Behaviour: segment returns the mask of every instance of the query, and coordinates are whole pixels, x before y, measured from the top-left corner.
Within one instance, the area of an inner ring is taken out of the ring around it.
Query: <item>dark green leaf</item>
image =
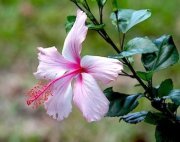
[[[168,110],[173,113],[176,112],[179,106],[180,105],[177,105],[173,103],[168,103],[167,106],[168,106]]]
[[[142,96],[141,94],[129,95],[124,94],[116,92],[113,92],[112,88],[109,88],[104,91],[104,92],[109,101],[110,101],[109,110],[107,114],[107,116],[113,117],[117,116],[121,116],[125,115],[134,109],[138,104],[138,99]]]
[[[120,6],[119,5],[119,1],[117,0],[112,0],[113,11],[117,11]]]
[[[107,1],[108,0],[96,0],[98,4],[99,7],[103,7]]]
[[[169,96],[166,96],[162,97],[166,99],[168,98],[172,100],[172,103],[173,101],[176,105],[180,105],[180,90],[179,89],[175,89],[171,91],[168,95]]]
[[[99,30],[104,28],[105,24],[95,25],[91,23],[90,23],[88,24],[87,25],[88,29],[93,30]]]
[[[173,83],[171,79],[167,79],[161,83],[159,88],[158,89],[158,97],[160,97],[160,98],[164,96],[167,96],[173,88]]]
[[[155,134],[156,140],[156,142],[179,142],[179,136],[180,128],[180,124],[178,123],[179,124],[175,124],[171,122],[166,121],[168,122],[160,123],[156,126]]]
[[[147,123],[155,125],[157,125],[159,122],[164,121],[166,120],[166,116],[165,116],[161,113],[156,113],[148,112],[146,116],[144,121]]]
[[[141,59],[143,63],[146,70],[151,71],[160,70],[168,67],[176,63],[179,59],[179,55],[173,40],[172,37],[173,36],[165,35],[159,38],[154,41],[155,45],[158,47],[158,51],[156,52],[144,54],[142,55],[142,59]]]
[[[147,38],[142,38],[138,37],[140,38],[135,38],[129,41],[125,47],[123,52],[122,52],[118,55],[112,57],[118,59],[125,57],[131,56],[137,54],[147,53],[151,53],[157,51],[158,51],[158,49],[154,43],[150,40]]]
[[[151,80],[152,76],[153,76],[153,72],[146,72],[138,71],[136,72],[138,76],[139,77],[144,80],[147,81]]]
[[[66,33],[68,33],[71,29],[72,28],[74,23],[76,19],[76,16],[67,16],[67,19],[65,25]]]
[[[117,19],[116,17],[118,17],[118,25],[122,32],[125,33],[131,28],[137,24],[145,20],[151,16],[151,12],[148,10],[147,9],[143,10],[139,10],[125,9],[120,9],[117,14],[119,15],[117,16],[116,15],[114,11],[111,15],[111,17],[113,24],[115,24],[117,27]]]
[[[128,123],[135,124],[140,122],[144,120],[148,112],[146,111],[143,111],[139,112],[131,113],[121,117],[121,119]]]
[[[76,0],[76,2],[82,4],[83,5],[84,4],[84,0]]]

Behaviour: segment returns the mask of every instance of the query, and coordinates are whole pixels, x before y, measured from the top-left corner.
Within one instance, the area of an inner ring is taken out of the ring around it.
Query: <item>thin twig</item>
[[[126,34],[124,33],[123,32],[121,45],[121,49],[123,52],[124,47],[124,43]]]
[[[118,31],[119,43],[120,48],[121,46],[121,42],[120,31],[119,24],[118,15],[118,11],[115,11],[116,20],[117,24],[116,22]]]
[[[120,73],[117,75],[123,76],[125,76],[133,78],[135,77],[132,75],[125,74]]]
[[[86,0],[84,0],[86,7],[87,10],[90,11],[90,9],[88,4]]]
[[[100,20],[100,24],[103,24],[103,7],[99,7]]]

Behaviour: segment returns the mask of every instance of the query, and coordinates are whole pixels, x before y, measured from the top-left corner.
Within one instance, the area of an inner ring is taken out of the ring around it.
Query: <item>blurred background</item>
[[[145,123],[141,123],[133,126],[123,122],[118,123],[118,118],[106,118],[98,122],[90,123],[90,124],[86,122],[77,108],[73,107],[73,111],[67,119],[61,122],[58,122],[50,118],[42,107],[34,110],[26,105],[25,98],[25,94],[37,81],[32,74],[32,73],[36,71],[38,63],[36,46],[48,47],[55,46],[61,51],[65,37],[66,37],[65,26],[66,16],[76,14],[76,7],[68,0],[0,0],[0,142],[151,142],[155,141],[154,136],[154,126]],[[121,0],[121,8],[140,9],[149,9],[153,12],[151,18],[135,27],[128,33],[126,41],[135,36],[148,36],[152,38],[157,38],[164,34],[169,34],[173,35],[178,51],[180,46],[180,7],[180,0],[175,0],[171,1],[167,0]],[[115,53],[111,47],[101,39],[99,35],[93,31],[89,31],[87,38],[83,46],[83,54],[97,55],[104,56],[111,55]],[[154,78],[154,84],[156,85],[166,78],[173,78],[175,88],[180,88],[180,80],[179,76],[180,66],[176,65],[170,68],[157,73]],[[134,86],[137,82],[128,78],[124,78],[120,77],[114,85],[115,90],[127,93],[138,92],[142,90],[139,88],[135,88]],[[112,9],[111,0],[109,0],[105,8],[104,19],[107,24],[105,28],[114,41],[114,42],[118,44],[117,32],[111,24],[109,17]],[[145,109],[150,110],[150,103],[140,99],[140,106],[135,110],[140,110]],[[95,2],[90,0],[93,14],[97,15],[98,10]],[[138,59],[135,65],[140,70],[142,69],[142,65]]]

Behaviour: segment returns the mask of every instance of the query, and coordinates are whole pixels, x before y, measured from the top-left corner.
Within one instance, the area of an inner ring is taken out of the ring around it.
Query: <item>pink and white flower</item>
[[[109,102],[98,85],[97,80],[105,84],[109,83],[117,78],[122,69],[122,64],[117,60],[104,57],[95,56],[91,56],[87,55],[82,58],[80,56],[81,49],[82,47],[82,43],[85,39],[87,32],[88,28],[84,25],[87,17],[85,13],[79,10],[78,9],[76,20],[72,28],[68,34],[65,40],[64,46],[62,52],[62,56],[55,47],[45,48],[38,48],[39,52],[38,57],[39,61],[39,65],[36,73],[34,73],[37,79],[42,80],[47,80],[38,84],[32,89],[28,93],[29,97],[27,101],[28,105],[32,104],[36,107],[40,104],[44,103],[47,113],[55,119],[62,120],[68,116],[72,110],[72,99],[74,103],[79,109],[88,122],[100,120],[107,112],[109,107]]]

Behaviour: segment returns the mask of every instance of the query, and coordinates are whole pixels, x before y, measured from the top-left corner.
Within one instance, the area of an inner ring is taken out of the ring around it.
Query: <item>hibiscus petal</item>
[[[79,63],[80,61],[80,54],[82,46],[81,43],[82,45],[82,43],[85,39],[87,32],[88,28],[85,26],[85,22],[87,17],[85,13],[82,11],[78,10],[77,13],[77,17],[75,22],[72,28],[68,34],[65,40],[64,46],[62,51],[62,55],[67,59],[73,62]]]
[[[36,73],[34,73],[35,77],[38,79],[45,79],[49,80],[54,79],[60,76],[66,72],[64,71],[70,70],[68,69],[73,69],[77,67],[77,65],[67,60],[59,53],[55,47],[45,48],[40,47],[38,48],[39,52],[38,57],[39,61],[39,65]]]
[[[72,109],[72,103],[71,105],[72,97],[72,91],[71,82],[74,75],[73,74],[68,76],[67,76],[59,80],[55,83],[54,84],[52,90],[52,94],[44,104],[45,104],[45,108],[47,111],[47,113],[55,119],[59,120],[60,121],[64,119],[65,118],[67,118]]]
[[[94,56],[90,56],[86,55],[88,56],[84,56],[81,61],[81,65],[85,70],[86,72],[90,74],[96,79],[101,81],[106,84],[116,79],[118,75],[118,73],[120,73],[123,68],[122,63],[118,60],[104,57]]]
[[[84,117],[86,118],[88,122],[96,121],[102,119],[100,118],[104,117],[108,110],[109,106],[109,102],[99,87],[97,83],[94,78],[90,75],[86,73],[83,73],[78,76],[74,85],[74,95],[73,100],[74,102],[82,112]]]

